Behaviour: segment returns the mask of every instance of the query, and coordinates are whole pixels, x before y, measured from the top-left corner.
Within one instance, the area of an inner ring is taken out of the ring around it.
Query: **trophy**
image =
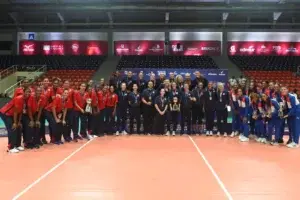
[[[175,97],[173,99],[174,104],[173,105],[173,111],[179,111],[178,99],[179,98]]]
[[[92,111],[92,106],[91,105],[92,101],[91,98],[89,98],[86,100],[87,106],[86,104],[85,111],[86,113],[90,113],[91,115]]]
[[[269,108],[266,114],[267,119],[268,118],[271,118],[272,116],[272,110],[273,109]]]
[[[278,114],[280,118],[283,118],[284,115],[283,110],[283,106],[284,108],[283,102],[280,102],[279,105],[279,109]]]
[[[257,110],[254,110],[252,116],[253,119],[257,119],[258,117]]]

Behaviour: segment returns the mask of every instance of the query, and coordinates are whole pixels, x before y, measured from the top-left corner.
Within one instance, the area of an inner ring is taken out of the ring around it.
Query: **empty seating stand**
[[[300,79],[295,74],[298,66],[300,66],[300,57],[292,56],[230,56],[229,58],[241,69],[246,76],[253,80],[257,82],[268,81],[278,82],[283,85],[288,87],[291,90],[296,89],[300,90]]]
[[[102,56],[57,56],[40,56],[42,55],[34,56],[22,56],[8,55],[6,56],[0,56],[0,66],[4,66],[9,67],[13,65],[17,65],[21,66],[24,65],[28,66],[33,65],[46,65],[48,70],[45,74],[40,77],[35,81],[34,85],[40,85],[43,79],[46,77],[50,79],[50,81],[55,77],[62,79],[62,81],[69,80],[72,87],[78,87],[79,84],[83,82],[87,82],[104,61],[106,57]]]
[[[236,64],[241,70],[257,70],[272,71],[276,71],[280,70],[285,71],[296,71],[297,68],[300,64],[300,57],[298,56],[229,56],[232,62]]]
[[[122,57],[117,67],[117,69],[128,68],[198,68],[205,69],[218,68],[216,64],[212,58],[208,56],[122,56]]]

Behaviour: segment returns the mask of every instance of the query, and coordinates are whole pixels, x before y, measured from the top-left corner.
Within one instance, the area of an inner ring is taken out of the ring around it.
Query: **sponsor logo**
[[[201,47],[201,50],[204,51],[220,51],[220,48],[218,47]]]
[[[34,44],[30,44],[32,45],[23,45],[23,52],[34,52],[35,51],[34,46]]]
[[[183,50],[183,44],[182,46],[181,44],[179,49],[177,49],[177,45],[172,45],[172,51],[177,52],[182,52]]]
[[[124,44],[121,44],[120,47],[119,47],[115,50],[120,51],[129,51],[129,48],[126,48]]]
[[[230,52],[232,53],[236,53],[236,48],[233,44],[230,48]]]
[[[196,47],[188,47],[187,50],[190,51],[197,51],[199,49]]]
[[[74,52],[78,52],[79,48],[79,45],[77,44],[72,44],[72,47],[71,47]]]
[[[157,71],[157,74],[162,74],[166,75],[166,71]]]
[[[287,49],[286,52],[298,52],[297,48],[293,47],[291,47]]]
[[[158,43],[157,45],[156,45],[149,49],[151,51],[155,52],[159,52],[163,50],[163,47],[162,49]]]
[[[87,47],[88,53],[88,55],[96,55],[100,53],[100,50],[98,46],[97,46],[91,45],[93,46],[89,46]]]
[[[225,75],[224,71],[221,71],[221,73],[220,71],[218,75],[221,76],[225,76]]]
[[[51,48],[50,45],[44,45],[43,48],[44,51],[50,51]]]
[[[136,47],[138,48],[135,49],[136,52],[143,52],[143,50],[140,45]]]
[[[254,52],[255,50],[256,49],[252,46],[247,47],[249,48],[240,48],[240,52]]]
[[[272,50],[276,52],[281,51],[282,47],[281,49],[281,46],[272,46]]]
[[[261,45],[260,50],[262,52],[268,52],[269,51],[265,45]]]
[[[208,73],[208,76],[217,76],[217,73]]]

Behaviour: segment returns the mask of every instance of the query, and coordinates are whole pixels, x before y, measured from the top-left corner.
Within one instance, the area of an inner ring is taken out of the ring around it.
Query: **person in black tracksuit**
[[[127,77],[125,78],[124,79],[122,82],[126,83],[127,89],[128,91],[132,91],[133,82],[134,84],[135,82],[135,81],[132,76],[133,74],[130,70],[127,74]]]
[[[184,134],[185,122],[187,123],[187,134],[191,134],[191,116],[192,98],[193,98],[192,94],[189,90],[189,84],[185,83],[184,86],[184,90],[181,94],[181,132],[182,136]]]
[[[117,92],[118,96],[117,114],[117,131],[116,135],[119,135],[121,132],[123,135],[127,135],[126,128],[127,117],[128,105],[128,94],[126,90],[126,83],[122,83],[121,86],[121,90]]]
[[[129,93],[128,100],[130,108],[130,133],[132,133],[134,132],[133,129],[134,120],[136,120],[137,130],[136,128],[137,134],[140,134],[140,130],[141,122],[140,117],[141,119],[141,113],[140,109],[141,101],[141,96],[139,92],[138,93],[138,88],[137,84],[133,84],[133,92]]]
[[[159,135],[164,133],[166,117],[166,113],[168,108],[168,101],[165,95],[165,89],[162,88],[160,91],[160,95],[155,98],[155,107],[156,111],[154,123],[153,129],[153,133]]]
[[[217,123],[217,127],[218,131],[217,135],[220,136],[220,134],[224,134],[225,138],[227,135],[226,129],[227,127],[227,119],[228,115],[227,106],[229,106],[229,93],[226,91],[224,91],[224,87],[223,83],[218,83],[218,89],[216,93],[217,100],[216,103],[216,109]]]
[[[154,89],[153,88],[153,83],[154,82],[150,81],[148,83],[148,88],[144,90],[142,94],[143,112],[143,119],[144,133],[149,135],[152,133],[153,127],[153,122],[155,113],[154,106],[154,100],[156,93]]]
[[[144,91],[145,88],[146,90],[147,84],[146,80],[144,80],[144,76],[143,72],[140,72],[138,76],[138,79],[136,81],[138,88],[138,92],[141,93]]]
[[[215,114],[215,110],[216,102],[217,98],[216,93],[213,89],[212,84],[212,82],[209,82],[208,85],[207,89],[204,93],[204,106],[206,121],[206,135],[209,136],[209,135],[212,136],[213,134],[213,130]]]
[[[192,122],[193,130],[194,134],[198,134],[202,133],[203,129],[202,122],[204,115],[203,105],[204,103],[204,93],[203,84],[202,82],[198,82],[198,84],[194,89],[192,92],[193,96],[192,115]]]

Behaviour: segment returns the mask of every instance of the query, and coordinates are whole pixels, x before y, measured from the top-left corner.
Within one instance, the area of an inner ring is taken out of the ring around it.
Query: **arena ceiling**
[[[159,28],[182,29],[190,28],[195,29],[212,28],[243,29],[300,29],[300,0],[0,0],[0,29],[7,29],[17,28],[20,30],[80,29],[97,29],[101,28],[126,29],[148,29]]]

